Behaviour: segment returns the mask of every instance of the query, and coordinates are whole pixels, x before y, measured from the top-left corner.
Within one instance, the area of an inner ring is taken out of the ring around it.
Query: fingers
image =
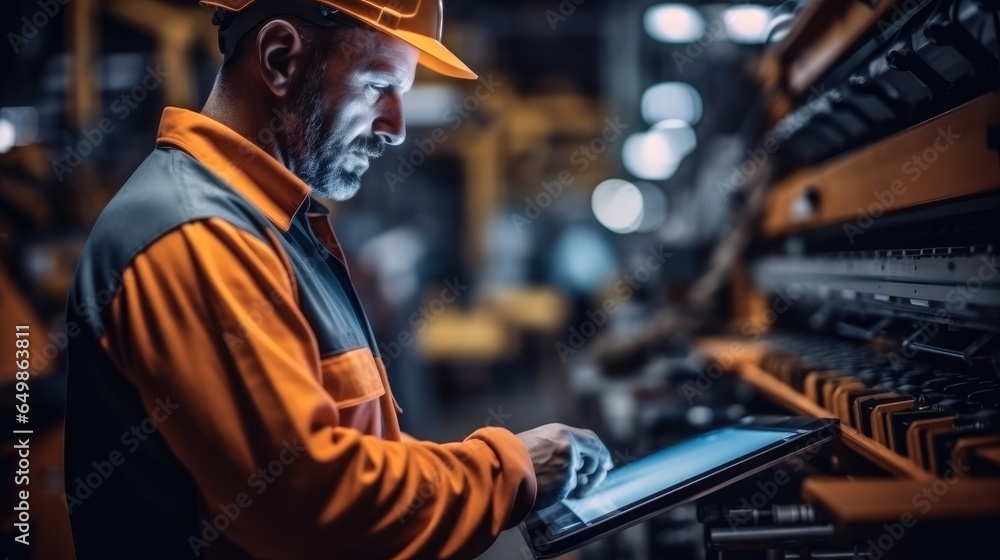
[[[572,428],[572,434],[578,445],[578,449],[585,459],[597,461],[600,457],[601,453],[605,448],[603,444],[594,431]]]
[[[583,475],[590,475],[595,473],[601,466],[601,460],[599,455],[594,455],[588,450],[584,449],[580,449],[580,465],[578,469],[578,472]]]
[[[568,473],[567,481],[560,494],[558,501],[573,495],[575,491],[575,489],[579,487],[581,477],[575,469],[571,469],[570,473]],[[585,480],[587,475],[582,475]]]
[[[595,489],[607,477],[607,472],[613,468],[613,462],[610,452],[593,431],[574,429],[574,435],[577,445],[576,447],[581,457],[579,474],[574,494],[578,496],[583,496]]]
[[[602,470],[588,478],[587,484],[580,487],[577,492],[580,497],[584,497],[598,490],[607,476],[607,470]]]
[[[569,495],[580,496],[589,492],[602,482],[613,465],[610,452],[594,432],[557,424],[550,424],[517,434],[528,449],[536,475],[539,491],[538,507],[545,507],[562,499]]]
[[[601,440],[593,431],[587,430],[577,430],[577,438],[580,444],[580,450],[583,457],[583,471],[588,474],[592,474],[602,471],[610,470],[613,466],[613,460],[610,452]]]

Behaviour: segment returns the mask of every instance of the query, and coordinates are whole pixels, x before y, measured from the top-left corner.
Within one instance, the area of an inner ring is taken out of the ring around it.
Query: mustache
[[[384,154],[385,148],[384,141],[373,135],[360,137],[353,142],[352,143],[352,148],[356,151],[372,159],[380,157]]]

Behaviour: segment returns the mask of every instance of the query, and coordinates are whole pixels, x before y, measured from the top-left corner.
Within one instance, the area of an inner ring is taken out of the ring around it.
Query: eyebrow
[[[397,68],[390,64],[377,62],[366,69],[364,72],[369,75],[376,76],[382,79],[401,91],[405,91],[410,88],[405,88],[403,80],[399,76],[399,75],[391,70]]]

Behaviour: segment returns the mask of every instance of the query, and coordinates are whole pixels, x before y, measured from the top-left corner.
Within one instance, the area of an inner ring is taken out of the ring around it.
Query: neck
[[[216,81],[204,106],[201,113],[223,124],[246,137],[245,131],[241,130],[240,103],[238,99],[228,94],[228,87],[220,76]]]
[[[263,104],[256,106],[253,102],[256,96],[245,93],[241,95],[234,95],[230,93],[230,87],[220,78],[215,84],[201,112],[204,115],[230,128],[259,147],[287,168],[290,164],[283,156],[283,150],[280,149],[279,140],[274,134],[262,135],[261,131],[268,130],[271,125],[269,120],[273,115],[272,111],[261,108]],[[266,138],[267,142],[261,142],[262,138]]]

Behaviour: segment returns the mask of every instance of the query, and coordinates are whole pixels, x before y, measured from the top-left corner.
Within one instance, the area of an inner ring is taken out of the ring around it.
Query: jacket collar
[[[307,199],[311,191],[310,187],[262,149],[230,128],[202,114],[175,107],[166,107],[163,113],[158,132],[157,145],[174,147],[183,151],[208,168],[254,204],[277,226],[283,231],[288,231],[293,217]]]

